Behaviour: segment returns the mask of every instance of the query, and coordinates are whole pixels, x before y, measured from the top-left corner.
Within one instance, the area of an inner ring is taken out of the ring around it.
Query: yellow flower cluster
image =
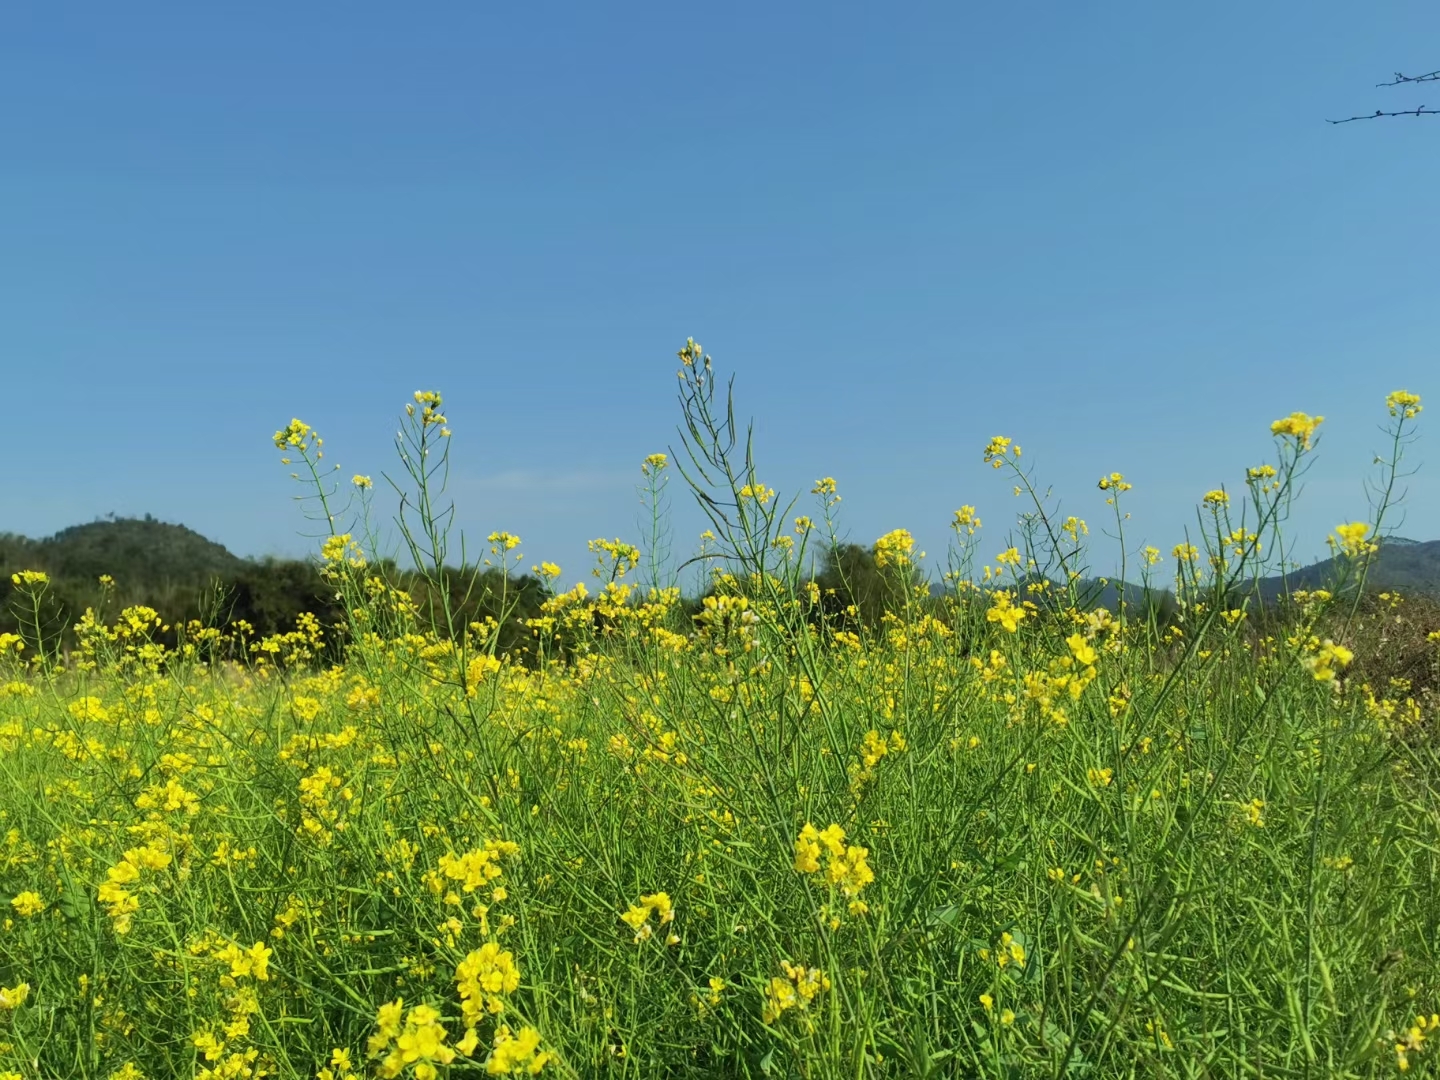
[[[915,548],[915,542],[910,532],[902,528],[893,530],[876,540],[874,546],[875,565],[880,569],[889,566],[904,567],[911,564]]]
[[[837,824],[832,824],[823,830],[818,830],[807,821],[795,842],[793,864],[796,871],[805,874],[821,872],[821,854],[829,855],[824,870],[825,882],[832,888],[837,887],[850,902],[850,913],[855,916],[868,910],[868,906],[857,899],[860,892],[875,879],[874,873],[868,863],[869,849],[860,846],[845,844],[845,830]]]
[[[502,531],[495,531],[488,535],[487,540],[491,547],[491,553],[497,555],[507,553],[513,550],[523,542],[517,535]]]
[[[850,784],[851,793],[857,795],[875,776],[876,768],[881,760],[890,754],[902,752],[908,747],[903,733],[898,730],[891,731],[888,737],[881,736],[877,729],[870,729],[862,739],[860,761],[849,766]]]
[[[273,439],[275,447],[280,450],[297,450],[303,453],[309,450],[312,444],[317,448],[323,446],[323,441],[316,435],[310,426],[297,418],[292,418],[288,426],[275,432]]]
[[[611,579],[619,579],[640,563],[641,553],[637,546],[620,541],[619,539],[609,540],[599,538],[589,542],[588,549],[601,558],[603,564],[591,572],[597,577],[603,576],[602,566],[609,565]]]
[[[523,1027],[518,1033],[514,1033],[504,1024],[495,1031],[493,1050],[485,1065],[486,1072],[491,1075],[508,1075],[516,1073],[538,1075],[554,1056],[550,1052],[540,1050],[541,1036],[534,1027]]]
[[[406,409],[407,415],[413,418],[416,414],[415,405],[421,406],[420,417],[422,428],[445,424],[448,420],[440,411],[443,404],[442,394],[432,391],[416,391],[413,396],[415,404],[407,404]],[[449,436],[449,429],[442,427],[441,432],[442,436]]]
[[[1302,412],[1294,412],[1290,416],[1274,421],[1271,425],[1271,433],[1279,437],[1288,437],[1293,439],[1299,449],[1307,451],[1311,448],[1315,431],[1324,420],[1323,416],[1312,417]]]
[[[1020,622],[1030,613],[1023,605],[1014,605],[1011,592],[1000,590],[992,594],[992,604],[986,613],[987,621],[998,625],[1008,633],[1017,633]]]
[[[407,1016],[404,1011],[403,998],[380,1006],[376,1019],[377,1031],[369,1038],[368,1049],[371,1058],[380,1058],[376,1074],[385,1078],[399,1077],[407,1068],[412,1068],[415,1080],[435,1080],[439,1075],[438,1066],[451,1064],[457,1054],[456,1048],[446,1045],[447,1035],[438,1010],[422,1003],[410,1009]]]
[[[951,526],[958,534],[963,529],[967,535],[973,535],[976,530],[983,526],[977,514],[975,507],[971,505],[965,505],[955,511]]]
[[[341,1048],[333,1048],[329,1063],[317,1071],[315,1080],[358,1080],[358,1075],[354,1071],[354,1067],[348,1050]],[[135,1080],[140,1080],[137,1073]]]
[[[1389,1036],[1396,1054],[1397,1068],[1402,1072],[1409,1071],[1411,1055],[1423,1052],[1426,1042],[1432,1037],[1440,1033],[1440,1014],[1433,1013],[1428,1017],[1419,1013],[1414,1023],[1405,1031],[1398,1033],[1391,1031]]]
[[[492,886],[503,874],[501,859],[519,854],[519,845],[511,841],[487,840],[482,846],[459,854],[449,853],[442,855],[438,861],[439,874],[445,879],[458,882],[463,893],[472,893],[483,887]],[[430,877],[429,881],[432,891],[439,893],[443,887],[438,877]]]
[[[1013,964],[1018,968],[1024,968],[1027,962],[1027,951],[1022,941],[1008,931],[1002,933],[994,950],[982,948],[978,951],[981,959],[987,961],[993,960],[998,968],[1003,969]]]
[[[785,1012],[792,1009],[806,1010],[818,994],[831,989],[831,981],[825,973],[816,967],[807,968],[782,960],[783,977],[772,977],[765,986],[762,1019],[765,1024],[773,1024]]]
[[[1376,553],[1379,549],[1379,545],[1366,539],[1371,529],[1367,522],[1354,522],[1336,526],[1333,537],[1326,538],[1331,548],[1353,558]]]
[[[356,568],[363,568],[366,564],[362,550],[349,533],[329,536],[321,545],[321,557],[326,564],[335,565],[345,562]]]
[[[1022,455],[1021,447],[1017,444],[1013,444],[1010,438],[1003,436],[993,436],[984,449],[983,460],[994,468],[999,469],[1007,459],[1007,454],[1013,454],[1014,458],[1018,458]]]
[[[12,987],[0,987],[0,1011],[9,1011],[19,1008],[29,997],[31,988],[29,984],[24,981]]]
[[[473,1029],[486,1014],[499,1014],[505,1009],[504,997],[515,992],[520,983],[520,973],[511,951],[503,950],[496,942],[488,942],[478,949],[472,951],[457,965],[455,977],[464,1020],[468,1028]]]
[[[1400,416],[1406,419],[1414,419],[1423,409],[1420,396],[1403,390],[1398,390],[1389,394],[1386,399],[1386,404],[1391,417]]]
[[[28,890],[20,893],[11,900],[11,906],[22,917],[32,917],[43,912],[47,906],[44,900],[37,892]]]
[[[130,928],[133,916],[139,909],[139,900],[132,889],[141,878],[142,870],[157,871],[163,870],[171,864],[171,854],[157,843],[128,849],[121,860],[107,870],[105,881],[100,884],[97,897],[111,919],[113,928],[117,934],[126,934]]]
[[[653,933],[650,917],[654,913],[657,925],[664,927],[672,923],[676,915],[670,896],[665,891],[651,894],[642,895],[638,904],[630,907],[620,917],[634,932],[634,940],[637,944],[650,938]],[[676,944],[680,940],[672,932],[667,938],[667,944]]]
[[[1350,665],[1354,658],[1353,651],[1328,639],[1321,641],[1311,640],[1308,655],[1302,659],[1302,663],[1317,681],[1334,681],[1338,673]]]

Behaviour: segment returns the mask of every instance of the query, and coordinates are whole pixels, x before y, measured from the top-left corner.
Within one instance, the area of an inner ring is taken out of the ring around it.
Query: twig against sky
[[[1361,114],[1338,120],[1326,120],[1331,124],[1341,124],[1361,120],[1366,120],[1384,117],[1417,116],[1440,114],[1440,110],[1422,105],[1413,109],[1390,111],[1376,109],[1373,113]],[[1392,81],[1376,84],[1377,87],[1388,87],[1416,83],[1440,82],[1440,69],[1419,75],[1409,76],[1397,71]]]

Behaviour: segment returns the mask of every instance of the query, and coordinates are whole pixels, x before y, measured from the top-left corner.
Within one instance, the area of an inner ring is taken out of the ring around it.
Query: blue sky
[[[390,469],[395,417],[414,389],[442,389],[453,424],[458,519],[472,536],[503,528],[524,536],[526,554],[583,573],[589,537],[635,537],[640,459],[675,442],[675,350],[693,334],[737,380],[738,409],[754,418],[764,479],[787,494],[833,474],[853,540],[908,526],[935,555],[955,506],[977,504],[996,551],[1015,506],[1007,482],[979,462],[989,435],[1012,435],[1065,508],[1098,524],[1105,508],[1094,479],[1114,469],[1131,479],[1132,538],[1169,549],[1193,517],[1196,498],[1271,454],[1268,421],[1296,409],[1327,415],[1324,440],[1294,521],[1301,555],[1317,554],[1334,523],[1360,517],[1386,391],[1438,394],[1434,179],[1440,172],[1440,117],[1326,126],[1325,117],[1440,102],[1440,88],[1373,89],[1393,71],[1440,68],[1440,8],[1422,3],[1322,3],[930,5],[380,5],[10,4],[0,22],[0,366],[7,394],[0,529],[39,536],[110,511],[182,521],[245,555],[313,550],[268,434],[296,415],[317,426],[346,473]],[[1405,535],[1440,538],[1440,485],[1429,467],[1411,479]],[[675,488],[679,548],[702,526]],[[1421,437],[1411,461],[1433,459],[1434,438]]]

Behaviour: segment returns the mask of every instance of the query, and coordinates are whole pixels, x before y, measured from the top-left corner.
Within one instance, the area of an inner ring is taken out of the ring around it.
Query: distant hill
[[[346,621],[333,584],[323,578],[318,559],[243,559],[191,529],[147,516],[140,518],[108,519],[70,527],[41,540],[0,532],[0,633],[31,632],[35,622],[28,597],[17,605],[11,575],[21,570],[44,571],[50,579],[42,594],[38,621],[50,645],[74,643],[74,624],[89,607],[108,619],[125,606],[153,606],[171,625],[199,618],[219,627],[242,621],[259,637],[295,629],[301,614],[313,614],[328,628]],[[448,605],[441,605],[439,592],[425,580],[387,560],[379,564],[417,602],[423,614],[447,610],[458,627],[511,614],[499,641],[501,650],[524,650],[532,639],[524,620],[538,614],[546,592],[538,578],[521,575],[507,582],[500,570],[474,566],[479,580],[457,570],[451,579]],[[99,586],[102,574],[114,578],[114,589]],[[166,640],[173,645],[177,632],[172,626]]]
[[[1371,565],[1367,578],[1367,589],[1395,590],[1408,595],[1424,595],[1440,597],[1440,540],[1423,542],[1399,537],[1385,539]],[[1336,559],[1330,558],[1280,576],[1264,579],[1261,583],[1262,595],[1268,599],[1288,591],[1320,587],[1335,579],[1337,568]]]
[[[229,580],[238,576],[251,564],[229,552],[225,547],[182,525],[164,522],[149,517],[103,520],[69,527],[48,538],[34,540],[9,534],[0,535],[0,566],[8,575],[18,569],[41,569],[55,578],[96,580],[101,574],[113,574],[128,589],[201,588],[214,579]]]
[[[1440,540],[1423,542],[1401,537],[1393,537],[1384,541],[1369,570],[1365,586],[1370,591],[1394,590],[1409,596],[1427,596],[1440,599]],[[1259,586],[1262,598],[1268,601],[1293,591],[1314,589],[1334,583],[1338,568],[1336,559],[1330,558],[1290,572],[1261,579]],[[1122,588],[1126,603],[1132,607],[1138,606],[1144,598],[1144,590],[1138,584],[1086,579],[1078,585],[1087,608],[1102,607],[1116,611]],[[942,583],[931,583],[931,594],[944,595],[950,587]]]

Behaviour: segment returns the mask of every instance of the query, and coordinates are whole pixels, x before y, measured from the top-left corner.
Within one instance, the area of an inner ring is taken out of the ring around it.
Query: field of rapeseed
[[[1321,420],[1298,413],[1274,423],[1275,458],[1200,499],[1199,528],[1169,552],[1125,549],[1124,475],[1101,477],[1096,501],[1117,533],[1130,576],[1173,590],[1173,604],[1098,610],[1082,596],[1088,525],[1053,514],[1018,445],[998,436],[982,452],[1028,509],[997,542],[967,506],[955,512],[948,592],[936,598],[915,573],[920,554],[904,529],[879,538],[873,552],[896,597],[879,626],[865,626],[805,575],[810,558],[835,540],[839,495],[828,477],[798,506],[764,484],[706,356],[691,342],[681,353],[682,447],[644,463],[652,494],[673,474],[701,497],[713,586],[693,617],[632,545],[597,540],[597,584],[551,593],[523,658],[496,654],[497,623],[456,626],[443,600],[422,606],[385,578],[368,533],[372,482],[355,477],[352,526],[317,434],[297,420],[274,436],[330,534],[319,553],[348,617],[257,642],[238,629],[192,624],[162,648],[163,612],[88,612],[62,654],[38,618],[0,649],[0,1079],[31,1078],[613,1076],[1339,1077],[1432,1074],[1440,1057],[1440,779],[1434,702],[1418,688],[1440,658],[1440,627],[1415,627],[1402,598],[1360,602],[1387,502],[1331,537],[1343,571],[1333,587],[1260,605],[1252,584],[1283,548],[1285,515]],[[400,525],[411,560],[438,580],[447,575],[447,508],[439,499],[451,432],[438,394],[420,393],[402,423]],[[1432,634],[1429,668],[1381,680],[1372,674],[1400,629]],[[1379,489],[1390,491],[1421,402],[1400,391],[1387,401],[1393,443]],[[489,562],[519,568],[519,539],[493,533]],[[18,599],[38,611],[45,575],[17,574]]]

